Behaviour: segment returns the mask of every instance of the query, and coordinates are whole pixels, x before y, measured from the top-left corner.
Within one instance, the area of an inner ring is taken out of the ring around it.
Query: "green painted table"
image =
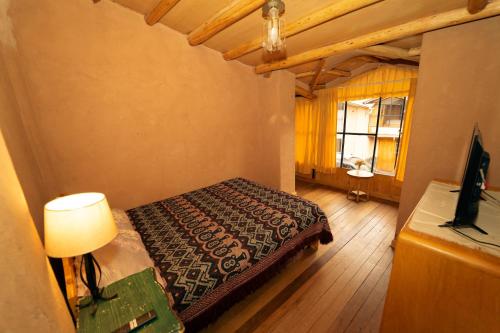
[[[86,307],[79,310],[77,325],[77,331],[83,333],[112,332],[137,317],[153,309],[156,311],[157,318],[137,330],[137,332],[144,333],[160,332],[165,333],[184,332],[183,324],[178,319],[169,307],[168,300],[161,287],[155,279],[153,268],[149,268],[141,272],[137,273],[111,284],[105,288],[104,295],[111,295],[115,293],[119,296],[114,299],[106,301],[100,301],[95,315],[91,316],[92,307]],[[87,297],[80,300],[83,304],[88,301]]]

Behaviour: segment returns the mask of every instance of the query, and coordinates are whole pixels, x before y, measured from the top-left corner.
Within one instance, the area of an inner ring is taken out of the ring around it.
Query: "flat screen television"
[[[444,226],[459,228],[468,227],[473,228],[482,233],[488,234],[475,224],[479,209],[479,203],[483,186],[486,181],[486,176],[488,169],[490,159],[489,155],[484,149],[480,132],[477,123],[474,128],[468,155],[467,161],[462,180],[454,220],[446,223]]]

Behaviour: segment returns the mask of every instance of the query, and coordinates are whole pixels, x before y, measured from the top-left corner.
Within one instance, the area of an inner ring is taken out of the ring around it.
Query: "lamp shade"
[[[53,257],[71,257],[89,253],[109,243],[117,234],[117,228],[107,201],[105,195],[101,193],[81,193],[58,198],[47,203],[44,208],[45,244],[47,255]]]

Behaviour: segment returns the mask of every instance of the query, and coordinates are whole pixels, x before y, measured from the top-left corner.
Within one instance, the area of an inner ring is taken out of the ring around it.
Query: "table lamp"
[[[57,198],[47,203],[44,208],[45,240],[46,252],[48,256],[59,258],[83,255],[83,264],[79,267],[82,281],[90,291],[91,295],[90,303],[80,306],[94,305],[93,313],[95,313],[98,301],[111,299],[117,296],[107,297],[103,295],[103,289],[99,288],[96,278],[96,267],[101,275],[100,267],[91,252],[109,243],[117,234],[117,229],[107,201],[105,195],[101,193],[80,193]],[[85,268],[85,279],[81,268],[84,264]]]

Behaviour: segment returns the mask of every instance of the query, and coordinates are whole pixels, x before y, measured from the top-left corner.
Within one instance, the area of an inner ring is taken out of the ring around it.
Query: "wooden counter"
[[[451,229],[438,227],[438,225],[453,219],[458,195],[449,191],[458,187],[442,183],[432,182],[399,235],[393,265],[388,292],[386,299],[381,327],[381,332],[500,332],[500,248],[476,243],[456,233]],[[500,207],[490,202],[481,202],[477,224],[490,234],[483,235],[472,229],[460,229],[465,233],[480,240],[500,244]],[[500,199],[499,192],[492,193]]]

